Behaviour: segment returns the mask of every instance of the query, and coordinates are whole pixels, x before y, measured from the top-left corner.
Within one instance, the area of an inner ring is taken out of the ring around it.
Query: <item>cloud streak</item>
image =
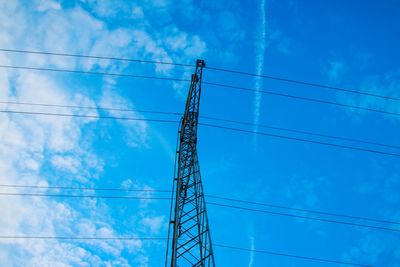
[[[256,252],[252,251],[250,254],[248,267],[253,267],[254,265],[255,253]],[[250,249],[253,250],[255,250],[255,243],[254,236],[253,234],[250,238]]]
[[[265,8],[266,4],[265,0],[262,0],[260,6],[260,24],[259,29],[257,33],[256,44],[255,43],[256,51],[256,74],[259,75],[263,74],[264,64],[265,49],[266,37],[266,19]],[[255,77],[255,86],[256,90],[254,96],[254,107],[253,122],[255,125],[253,128],[254,131],[258,131],[258,127],[257,124],[259,123],[261,112],[262,92],[261,94],[262,81],[261,77]],[[254,145],[256,148],[257,137],[258,136],[254,135]]]

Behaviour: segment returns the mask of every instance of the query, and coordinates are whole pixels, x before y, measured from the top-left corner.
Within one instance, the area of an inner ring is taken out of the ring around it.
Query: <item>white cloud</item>
[[[255,256],[255,252],[253,251],[250,254],[248,267],[253,267],[254,265]],[[251,235],[250,238],[250,249],[253,250],[255,250],[255,242],[254,235]]]
[[[181,50],[185,49],[187,45],[188,41],[188,37],[186,33],[182,32],[179,32],[178,29],[174,28],[176,29],[172,29],[171,32],[175,32],[175,35],[169,35],[165,38],[165,42],[168,48],[174,51]]]
[[[260,4],[259,10],[260,14],[260,20],[259,29],[257,35],[259,36],[256,40],[256,74],[259,75],[263,74],[264,62],[265,53],[266,31],[266,16],[265,12],[266,4],[265,0],[263,0]],[[261,114],[261,109],[262,93],[260,92],[262,89],[262,77],[255,77],[255,89],[256,89],[254,97],[254,108],[253,123],[255,124],[254,131],[258,131],[258,126]],[[254,144],[256,147],[256,135],[254,135]]]
[[[118,124],[122,125],[125,133],[125,137],[127,145],[134,147],[147,147],[147,137],[148,125],[146,121],[136,120],[118,120]],[[103,107],[116,107],[119,109],[129,109],[134,110],[133,104],[123,98],[119,95],[113,91],[112,85],[109,85],[103,92],[101,97],[100,104]],[[127,117],[141,119],[145,119],[142,115],[137,112],[132,111],[128,112],[121,111],[115,110],[107,110],[107,113],[112,116],[117,117]]]
[[[71,173],[75,174],[81,169],[81,165],[79,159],[72,156],[62,156],[56,155],[51,158],[52,165],[53,164],[57,169],[67,171]]]
[[[342,61],[336,60],[332,60],[334,61],[329,62],[328,71],[327,69],[327,74],[330,80],[331,81],[337,83],[341,82],[343,76],[346,70],[346,66],[344,62]]]
[[[290,54],[292,50],[293,42],[294,41],[292,37],[286,35],[282,30],[278,29],[274,29],[268,28],[267,32],[268,36],[267,44],[272,47],[272,45],[274,46],[277,51],[285,55],[286,55]]]
[[[154,202],[154,200],[150,199],[146,199],[146,198],[150,198],[154,196],[154,191],[153,193],[154,188],[146,184],[141,182],[138,180],[126,179],[121,183],[121,187],[126,189],[143,190],[142,192],[135,192],[135,196],[142,197],[145,199],[139,199],[139,206],[142,208],[146,208],[150,204]]]
[[[282,191],[282,195],[287,199],[289,203],[295,200],[301,199],[303,203],[299,203],[297,200],[299,207],[314,207],[318,204],[322,204],[318,198],[317,192],[330,184],[324,177],[317,177],[309,178],[301,177],[294,175],[290,180],[287,185]]]
[[[61,6],[59,2],[50,0],[35,0],[36,10],[41,11],[41,12],[53,9],[58,10],[62,9],[61,8]]]
[[[129,9],[128,5],[125,1],[121,1],[99,0],[81,0],[82,2],[87,3],[88,8],[90,8],[93,13],[100,17],[105,18],[112,18],[118,16],[125,16]]]
[[[149,217],[144,217],[141,221],[142,224],[147,228],[148,228],[150,233],[159,233],[165,224],[166,225],[165,217],[163,216],[147,216]]]
[[[141,51],[140,55],[152,60],[156,61],[173,62],[173,61],[164,48],[159,44],[157,42],[149,33],[143,30],[135,30],[132,32],[134,40],[134,45]],[[156,71],[162,73],[169,73],[173,67],[170,65],[156,65]]]
[[[132,18],[136,19],[140,19],[144,18],[144,12],[142,8],[140,6],[134,5],[132,8]]]
[[[199,36],[195,35],[190,39],[186,49],[184,51],[185,55],[192,58],[198,58],[205,53],[207,49],[206,44],[206,43],[201,40]]]
[[[0,179],[2,183],[13,184],[47,184],[46,180],[52,178],[41,174],[41,167],[50,159],[55,169],[70,174],[69,181],[62,181],[70,184],[80,178],[72,174],[84,174],[88,180],[102,170],[101,160],[91,152],[91,146],[81,132],[85,125],[97,121],[92,119],[89,120],[48,116],[32,116],[3,114],[0,123],[1,148]],[[73,222],[83,214],[62,202],[36,197],[29,198],[14,196],[12,200],[5,198],[0,199],[2,214],[0,224],[4,234],[15,235],[44,235],[55,236],[60,233],[75,234],[76,227]],[[25,240],[9,240],[0,244],[2,262],[13,262],[13,266],[100,266],[100,258],[79,246],[79,244],[59,241]],[[43,103],[54,103],[64,105],[86,105],[93,106],[94,101],[88,97],[65,89],[63,85],[47,74],[41,73],[12,71],[14,72],[2,72],[1,80],[2,86],[1,94],[2,100]],[[37,37],[46,43],[58,43],[67,50],[74,38],[73,27],[80,23],[87,23],[89,27],[102,28],[101,23],[97,23],[87,14],[78,8],[68,12],[55,15],[52,10],[45,14]],[[120,263],[112,266],[129,266],[124,259],[119,258],[123,246],[112,246],[105,241],[96,245],[104,252],[112,253]],[[63,61],[43,60],[39,61],[34,57],[29,57],[27,64],[54,64],[60,67],[77,65],[74,59],[65,65]],[[8,106],[10,109],[39,111],[49,111],[49,108]],[[86,40],[80,45],[90,47],[93,36],[88,32],[81,30]],[[96,234],[108,234],[111,228],[107,224],[97,229]],[[13,30],[3,29],[1,34],[9,37],[2,39],[8,41],[13,39]],[[75,113],[73,108],[52,108],[52,112]],[[8,11],[19,12],[22,8],[12,7],[8,9],[2,9],[1,16]],[[95,110],[80,110],[80,114],[97,114]],[[1,55],[2,62],[11,61],[7,56]],[[44,27],[46,22],[54,27]],[[56,50],[47,47],[51,52]],[[19,254],[27,255],[19,258]],[[55,182],[61,183],[56,178]],[[33,31],[38,30],[34,26]],[[63,35],[57,35],[61,31]]]
[[[359,91],[367,93],[399,98],[400,98],[400,68],[392,71],[389,71],[381,75],[372,75],[363,79],[359,88]],[[398,105],[398,101],[388,100],[371,96],[357,95],[350,95],[346,93],[338,93],[337,96],[339,102],[351,105],[385,111],[395,113],[400,113],[400,105]],[[357,120],[368,114],[374,114],[373,112],[357,109],[346,109],[353,119]],[[398,122],[398,116],[379,114],[383,117],[390,120],[394,123]]]
[[[389,240],[392,240],[392,242],[385,241],[377,235],[370,233],[364,233],[362,238],[354,242],[354,246],[348,251],[342,254],[342,257],[344,260],[358,262],[366,262],[372,265],[376,266],[380,262],[385,262],[384,258],[385,252],[389,251],[393,251],[394,260],[398,259],[399,261],[400,257],[396,255],[396,238],[388,237]],[[396,267],[396,264],[385,265],[391,267]]]
[[[103,22],[96,19],[81,8],[78,7],[70,10],[60,11],[54,11],[46,15],[38,21],[39,24],[37,28],[37,38],[34,39],[41,41],[40,45],[44,45],[43,50],[51,51],[75,53],[73,52],[89,53],[94,41],[107,31]],[[67,58],[54,57],[50,57],[50,63],[64,68],[63,61],[71,61]],[[44,38],[41,40],[38,38]]]
[[[17,1],[1,1],[0,6],[0,19],[2,23],[0,30],[0,47],[23,48],[34,50],[83,54],[137,57],[170,62],[186,60],[186,56],[199,57],[206,52],[207,46],[199,36],[186,34],[174,25],[158,30],[153,29],[144,16],[146,9],[137,5],[128,10],[130,15],[141,21],[136,28],[109,28],[106,22],[97,18],[78,5],[64,10],[58,1],[39,1],[27,6]],[[99,124],[98,119],[93,119],[0,113],[0,182],[6,184],[25,184],[32,185],[65,184],[93,185],[102,173],[105,163],[94,151],[92,126]],[[4,234],[25,235],[79,235],[86,236],[119,235],[108,213],[108,206],[101,201],[87,198],[72,206],[60,200],[37,197],[28,198],[15,196],[11,198],[0,198],[1,217],[0,224]],[[149,261],[141,241],[119,242],[110,241],[76,242],[53,240],[1,240],[0,245],[0,261],[11,266],[129,266],[133,262],[139,266],[148,266]],[[96,107],[95,100],[99,97],[101,106],[135,108],[134,104],[121,96],[116,89],[117,80],[104,78],[105,87],[94,97],[88,94],[86,88],[71,88],[71,82],[52,73],[4,70],[0,74],[0,96],[2,100]],[[106,60],[32,55],[24,56],[1,52],[0,57],[1,64],[9,64],[66,68],[89,70],[94,69],[121,71],[127,67],[127,63],[113,62]],[[148,124],[142,121],[121,122],[120,124],[128,144],[134,147],[147,147],[149,131]],[[163,230],[165,218],[153,212],[143,212],[136,217],[141,233],[157,233]],[[94,109],[57,108],[7,105],[8,109],[87,115],[98,115],[101,111]],[[113,16],[118,7],[110,11],[102,1],[83,1],[94,9],[99,17]],[[154,72],[170,75],[174,70],[173,66],[154,66]],[[138,210],[148,207],[154,201],[144,200],[138,203]],[[181,43],[176,47],[164,40],[166,36]],[[129,261],[122,256],[124,251],[134,254],[135,258]],[[129,113],[131,117],[145,118],[141,113]],[[110,111],[111,116],[123,116],[122,112]],[[101,259],[98,255],[109,253],[109,260]],[[170,3],[159,1],[159,7],[167,7]],[[149,189],[153,188],[139,183],[135,187]],[[145,192],[140,196],[152,196],[152,192]],[[123,234],[136,234],[136,229]]]

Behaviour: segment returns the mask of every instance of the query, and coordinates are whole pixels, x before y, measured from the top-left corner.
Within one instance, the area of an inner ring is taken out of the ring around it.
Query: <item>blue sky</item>
[[[21,49],[132,58],[193,64],[198,57],[204,59],[207,65],[331,85],[400,98],[400,28],[400,1],[342,1],[194,1],[190,0],[120,1],[12,1],[0,2],[0,48]],[[200,125],[198,150],[205,193],[287,206],[396,221],[400,222],[400,175],[399,158],[395,157],[210,128]],[[0,113],[0,184],[48,185],[142,189],[170,189],[172,183],[177,125],[136,121],[122,121]],[[213,241],[220,244],[385,267],[400,266],[400,233],[227,209],[209,205],[208,213]],[[2,68],[0,72],[0,100],[9,101],[89,106],[95,109],[55,108],[0,104],[2,109],[87,115],[124,116],[151,119],[178,119],[173,116],[152,115],[140,112],[129,113],[96,109],[100,106],[146,110],[183,112],[188,83],[169,82],[127,78],[16,70]],[[169,210],[168,202],[152,200],[71,199],[17,196],[1,196],[0,235],[33,236],[166,236]],[[203,85],[201,114],[217,117],[399,145],[399,117],[267,95],[260,92],[247,92]],[[121,241],[14,240],[0,240],[0,262],[5,266],[162,266],[165,254],[165,241]],[[139,74],[189,79],[193,69],[169,66],[0,52],[0,65],[28,66]],[[396,101],[214,71],[205,68],[203,81],[229,84],[332,101],[400,113],[400,104]],[[218,266],[328,266],[332,264],[261,254],[228,250],[215,247],[215,258]],[[399,150],[225,123],[225,126],[358,146],[395,153]],[[68,191],[1,188],[1,192],[24,193],[72,193]],[[166,196],[153,193],[139,193],[144,196]],[[398,225],[374,224],[399,229]]]

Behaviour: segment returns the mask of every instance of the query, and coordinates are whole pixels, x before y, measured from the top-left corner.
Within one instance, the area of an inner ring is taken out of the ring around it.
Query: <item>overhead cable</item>
[[[271,91],[261,90],[257,90],[253,88],[243,87],[212,82],[203,81],[202,83],[208,85],[220,87],[240,90],[245,91],[256,92],[282,97],[289,98],[311,102],[317,103],[334,105],[346,108],[362,110],[379,113],[396,116],[400,116],[400,113],[358,106],[325,100],[281,93]],[[70,73],[79,74],[99,75],[123,77],[148,79],[169,81],[182,82],[190,82],[190,79],[185,79],[169,77],[150,76],[142,75],[131,74],[117,73],[106,72],[86,71],[77,70],[57,69],[53,68],[33,67],[22,66],[0,65],[0,68],[20,69],[27,70],[45,71]]]
[[[312,213],[330,216],[341,217],[351,219],[369,221],[380,223],[392,224],[396,224],[400,225],[400,222],[393,221],[380,219],[370,218],[339,213],[328,212],[309,209],[299,208],[262,202],[258,202],[235,198],[215,195],[211,194],[205,194],[206,198],[216,199],[230,201],[247,204],[256,205],[289,210],[300,212]],[[93,187],[85,187],[63,186],[55,186],[27,185],[5,184],[0,184],[0,187],[11,188],[46,189],[68,190],[85,191],[108,191],[131,192],[141,192],[164,193],[174,193],[173,187],[172,190],[152,189],[132,189],[101,187],[103,188]]]
[[[57,240],[72,240],[82,241],[103,240],[108,241],[129,241],[133,240],[150,241],[160,241],[168,239],[164,237],[109,237],[90,237],[68,236],[27,236],[5,235],[0,235],[0,239],[34,239]],[[300,259],[305,260],[317,261],[321,262],[341,264],[354,266],[371,267],[370,265],[366,265],[355,263],[327,259],[312,257],[297,255],[286,253],[275,252],[263,250],[259,250],[253,249],[243,248],[235,246],[220,244],[218,243],[213,246],[229,249],[245,251],[257,253],[268,254],[276,256],[280,256]]]
[[[393,156],[400,157],[400,154],[371,149],[352,146],[337,144],[319,141],[302,138],[293,137],[282,135],[275,134],[264,132],[255,131],[236,128],[217,125],[213,124],[203,123],[199,123],[199,125],[205,126],[207,127],[216,128],[233,131],[259,135],[264,136],[274,137],[277,138],[290,140],[310,143],[328,146],[341,148],[354,150],[372,153],[385,155],[389,156]]]
[[[139,118],[129,117],[108,116],[94,115],[73,114],[67,113],[60,113],[38,112],[27,111],[7,110],[0,110],[0,113],[22,114],[27,115],[39,115],[50,116],[71,117],[87,118],[98,119],[107,119],[118,120],[139,121],[153,122],[172,123],[177,123],[180,121],[176,120],[156,119]]]
[[[275,215],[295,218],[312,220],[316,221],[353,226],[387,231],[400,232],[400,229],[379,226],[356,223],[315,217],[279,212],[257,209],[233,205],[224,204],[207,201],[206,204],[209,205],[227,208],[237,209],[242,210],[263,213]],[[0,192],[0,196],[19,196],[42,197],[50,197],[73,198],[83,198],[106,199],[111,199],[134,200],[170,200],[170,197],[160,197],[126,196],[112,196],[90,195],[82,195],[60,194],[56,194],[28,193],[16,193]]]
[[[101,106],[97,105],[93,106],[71,105],[64,104],[44,103],[25,102],[13,101],[0,101],[0,104],[15,105],[39,106],[42,107],[50,107],[71,108],[81,109],[98,110],[116,111],[121,112],[132,112],[147,113],[154,114],[175,115],[182,115],[181,113],[177,112],[156,111],[126,108],[120,108]]]
[[[85,198],[106,199],[124,199],[131,200],[129,199],[136,200],[168,200],[171,198],[163,197],[158,197],[130,196],[117,196],[95,195],[82,195],[60,194],[55,194],[27,193],[16,193],[4,192],[0,192],[0,196],[22,196],[43,197],[50,197],[71,198]]]
[[[211,70],[222,72],[226,72],[230,73],[243,75],[247,76],[258,77],[274,80],[303,85],[331,90],[340,91],[350,93],[387,99],[399,101],[400,98],[355,90],[336,86],[332,86],[319,83],[308,82],[304,81],[262,74],[258,74],[242,71],[223,68],[214,67],[210,66],[206,66],[205,68]],[[33,50],[11,49],[4,48],[0,48],[0,51],[7,52],[15,53],[34,54],[56,56],[69,57],[84,58],[95,59],[110,60],[131,62],[144,63],[167,65],[172,65],[186,67],[195,67],[195,65],[191,64],[182,63],[140,59],[136,58],[130,58],[107,56],[88,55],[80,54],[41,51]]]
[[[315,83],[298,80],[280,77],[268,75],[258,74],[248,72],[219,68],[207,66],[207,69],[219,71],[223,72],[227,72],[237,74],[255,77],[259,77],[268,79],[273,80],[281,81],[289,83],[304,85],[308,86],[321,88],[330,90],[339,91],[356,94],[386,99],[400,101],[400,98],[389,96],[366,92],[356,90],[348,89],[341,87],[326,85],[318,83]]]
[[[4,65],[0,65],[0,68],[16,69],[29,70],[41,71],[58,72],[68,73],[79,74],[98,75],[107,76],[115,76],[119,77],[136,78],[148,79],[157,80],[169,81],[184,82],[190,82],[190,80],[186,79],[175,78],[169,77],[151,76],[143,75],[130,74],[118,73],[109,72],[89,71],[78,70],[64,69],[49,68],[39,67],[18,66]]]
[[[205,123],[199,123],[199,124],[207,127],[218,128],[232,131],[248,133],[290,140],[295,141],[306,142],[316,144],[329,146],[366,152],[385,155],[392,156],[400,157],[400,154],[371,149],[351,146],[331,143],[313,140],[288,136],[256,131],[246,130],[238,128],[228,127],[224,126]],[[71,117],[90,118],[103,119],[128,120],[146,121],[151,122],[174,123],[180,122],[176,120],[154,119],[123,117],[107,116],[89,115],[73,114],[57,113],[37,112],[9,110],[0,110],[0,113],[6,113],[30,115],[39,115],[52,116]]]
[[[169,193],[170,191],[171,190],[151,189],[143,189],[117,188],[101,187],[103,188],[95,187],[85,187],[63,186],[55,186],[47,185],[49,186],[36,185],[4,184],[0,184],[0,187],[15,188],[28,188],[33,189],[31,188],[40,189],[53,189],[68,190],[72,190],[93,191],[109,191],[130,192],[164,192]]]
[[[362,110],[379,113],[396,116],[400,116],[400,113],[387,111],[383,110],[365,107],[352,105],[348,104],[325,100],[294,95],[264,90],[257,90],[253,88],[244,87],[232,85],[203,81],[202,83],[208,85],[219,87],[234,89],[245,91],[253,92],[257,92],[276,96],[300,100],[311,102],[325,104],[334,105],[347,108]]]
[[[276,252],[264,250],[253,249],[245,248],[234,246],[230,246],[217,243],[217,244],[213,243],[213,246],[218,247],[235,250],[250,252],[255,253],[267,254],[277,256],[281,256],[285,257],[294,258],[305,260],[315,261],[327,263],[346,265],[354,266],[371,267],[373,267],[370,265],[360,264],[358,263],[350,262],[335,260],[326,259],[313,257],[297,255],[285,253]]]
[[[40,51],[28,50],[24,50],[10,49],[0,48],[0,51],[6,52],[21,53],[32,54],[47,55],[54,56],[73,57],[82,58],[97,59],[108,60],[125,61],[129,62],[146,63],[155,64],[168,65],[172,65],[186,67],[194,67],[196,66],[192,64],[178,63],[174,62],[158,61],[150,60],[138,59],[130,58],[116,57],[102,56],[90,55],[78,54],[66,53],[48,52]]]
[[[202,118],[217,121],[219,121],[231,123],[251,126],[255,126],[261,128],[290,132],[303,134],[327,138],[340,140],[345,141],[355,142],[373,145],[391,148],[399,149],[400,145],[385,144],[383,143],[378,142],[359,139],[333,135],[313,132],[309,131],[293,129],[283,127],[279,127],[270,125],[256,123],[241,121],[234,120],[221,118],[217,118],[209,116],[203,116],[199,116]]]
[[[254,212],[270,214],[275,215],[295,218],[302,219],[313,220],[322,222],[326,222],[330,223],[347,225],[359,227],[370,228],[380,230],[391,231],[396,232],[400,232],[400,229],[385,227],[370,225],[358,223],[347,222],[329,219],[313,217],[302,215],[292,214],[280,212],[271,211],[251,208],[244,207],[232,205],[217,203],[208,201],[207,204],[209,205],[222,207],[227,208],[236,209]]]
[[[330,216],[339,217],[357,220],[371,221],[372,222],[390,224],[395,224],[400,225],[400,222],[393,221],[387,220],[370,218],[366,217],[350,215],[346,214],[321,211],[309,209],[291,207],[287,206],[273,204],[246,200],[234,198],[212,195],[206,195],[207,198],[211,198],[216,199],[229,201],[247,204],[262,206],[274,208],[290,210],[300,212],[312,213],[317,214]]]
[[[204,119],[237,124],[244,125],[252,126],[256,126],[260,128],[265,128],[275,130],[297,133],[315,136],[340,140],[367,144],[398,149],[400,148],[400,145],[395,145],[387,144],[371,141],[358,139],[332,135],[312,132],[308,131],[287,128],[249,122],[235,120],[215,117],[206,115],[200,115],[199,117]],[[101,110],[111,111],[126,112],[136,112],[148,114],[157,114],[178,116],[182,116],[182,113],[176,112],[158,111],[137,109],[121,108],[117,108],[94,105],[96,106],[67,105],[62,104],[42,103],[25,102],[9,101],[0,101],[0,104],[15,105],[23,105],[32,106],[49,107],[72,108],[80,109]]]

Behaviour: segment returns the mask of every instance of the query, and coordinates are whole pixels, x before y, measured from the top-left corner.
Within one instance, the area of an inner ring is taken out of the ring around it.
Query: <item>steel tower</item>
[[[166,256],[170,258],[170,267],[177,267],[196,266],[201,267],[215,267],[214,257],[209,227],[203,190],[197,153],[197,136],[199,109],[201,90],[202,71],[205,66],[204,60],[197,60],[195,72],[192,76],[190,87],[186,102],[185,111],[180,124],[177,157],[175,169],[174,184],[175,193],[171,211],[170,230],[172,227],[172,241],[168,244],[168,248],[171,247],[171,254]]]

